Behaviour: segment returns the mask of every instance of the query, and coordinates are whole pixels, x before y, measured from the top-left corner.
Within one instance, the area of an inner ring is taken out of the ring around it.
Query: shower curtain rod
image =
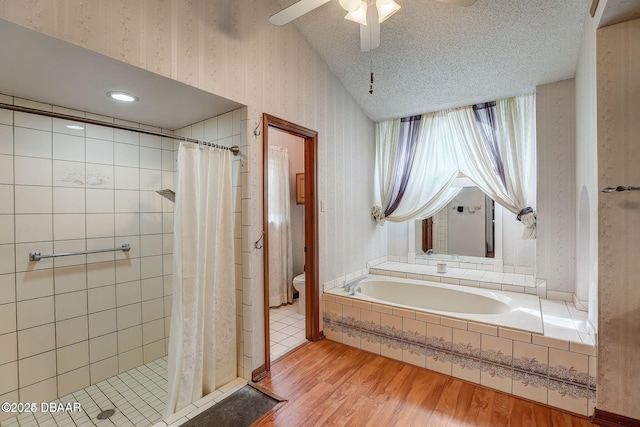
[[[241,152],[238,146],[233,146],[229,147],[199,140],[192,138],[175,135],[127,126],[113,123],[109,123],[91,119],[35,109],[2,103],[0,103],[0,108],[15,111],[39,115],[89,124],[114,128],[122,130],[131,131],[156,136],[194,143],[207,145],[217,148],[229,150],[236,156]]]

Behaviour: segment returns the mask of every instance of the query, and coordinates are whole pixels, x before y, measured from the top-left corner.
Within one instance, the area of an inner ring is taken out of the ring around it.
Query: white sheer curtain
[[[525,226],[522,238],[535,238],[535,213],[529,206],[530,201],[527,192],[535,148],[535,94],[531,94],[496,101],[496,118],[497,128],[491,142],[484,139],[471,107],[458,108],[423,115],[413,167],[408,171],[409,179],[399,205],[393,213],[384,217],[384,204],[372,208],[372,214],[381,225],[386,220],[397,222],[432,216],[453,199],[460,189],[450,186],[460,172],[467,176],[484,192],[498,203],[517,215]],[[389,177],[398,171],[389,172],[394,145],[393,121],[386,121],[377,126],[377,138],[376,165],[375,187],[380,189],[382,196],[376,202],[384,201],[385,190],[390,192]],[[500,171],[496,170],[496,159],[500,165]],[[499,147],[491,146],[497,142]],[[504,168],[504,180],[501,176]]]
[[[411,173],[399,205],[390,216],[384,216],[384,208],[386,204],[373,206],[372,214],[381,225],[386,220],[393,222],[401,222],[411,219],[429,217],[436,213],[458,194],[461,188],[450,188],[451,184],[457,176],[458,171],[455,151],[447,126],[446,111],[422,115],[417,138],[417,143],[412,170],[405,173]],[[387,170],[396,164],[395,157],[391,165],[386,157],[390,154],[394,157],[398,145],[392,140],[396,132],[389,132],[384,130],[395,127],[396,123],[389,120],[381,123],[375,130],[386,137],[377,136],[376,165],[386,165]],[[387,199],[382,198],[383,203],[391,197],[391,190],[392,184],[387,183],[394,175],[398,175],[394,170],[381,175],[375,175],[374,179],[379,187],[386,190]],[[397,137],[401,120],[397,120]],[[382,166],[377,170],[384,171]]]
[[[237,377],[236,340],[235,283],[231,165],[231,151],[189,143],[181,143],[178,153],[178,175],[174,217],[174,233],[173,302],[168,361],[168,394],[165,416],[172,414]]]
[[[524,211],[531,203],[527,193],[535,149],[535,96],[531,94],[496,101],[496,137],[504,171],[504,184],[496,170],[489,147],[480,132],[471,108],[456,109],[455,120],[450,123],[464,143],[457,145],[460,170],[472,180],[482,191],[501,205],[516,215],[525,227],[523,231],[523,239],[535,239],[535,215],[532,209]]]
[[[269,305],[273,307],[293,302],[293,263],[290,210],[289,157],[287,148],[270,146],[268,156],[268,228],[269,250]]]
[[[374,176],[377,181],[374,185],[374,205],[380,207],[381,212],[376,216],[381,218],[381,214],[389,204],[392,196],[393,181],[395,176],[396,157],[398,152],[400,133],[400,119],[392,119],[381,122],[377,122],[375,135],[376,139],[376,151]]]

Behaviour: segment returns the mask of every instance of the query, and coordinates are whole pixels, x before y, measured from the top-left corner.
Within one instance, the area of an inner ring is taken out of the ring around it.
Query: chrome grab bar
[[[53,258],[58,257],[78,255],[98,253],[117,251],[128,251],[131,249],[130,244],[122,244],[121,247],[116,248],[102,249],[84,251],[76,252],[71,252],[52,254],[43,255],[39,252],[29,252],[29,261],[38,261],[44,258]]]
[[[615,187],[607,187],[601,190],[601,191],[605,193],[620,192],[625,191],[640,190],[640,187],[626,186],[619,186]]]

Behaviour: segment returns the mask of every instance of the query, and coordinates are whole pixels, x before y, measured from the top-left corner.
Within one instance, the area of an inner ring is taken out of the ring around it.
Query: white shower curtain
[[[269,305],[273,307],[293,302],[293,262],[291,228],[290,207],[289,164],[288,150],[282,147],[270,146],[268,157],[268,228],[269,250]]]
[[[174,218],[174,236],[173,301],[168,362],[168,394],[165,416],[172,414],[237,377],[236,341],[235,284],[231,165],[231,151],[189,143],[181,143],[178,153],[178,178]]]

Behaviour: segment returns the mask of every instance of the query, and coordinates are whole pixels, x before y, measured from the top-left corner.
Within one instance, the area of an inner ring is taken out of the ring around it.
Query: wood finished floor
[[[447,426],[582,427],[595,427],[587,419],[498,392],[391,359],[327,340],[314,343],[308,343],[272,363],[271,375],[258,383],[261,387],[289,400],[257,421],[253,426],[347,426],[351,427],[370,426],[427,426],[432,427]]]

